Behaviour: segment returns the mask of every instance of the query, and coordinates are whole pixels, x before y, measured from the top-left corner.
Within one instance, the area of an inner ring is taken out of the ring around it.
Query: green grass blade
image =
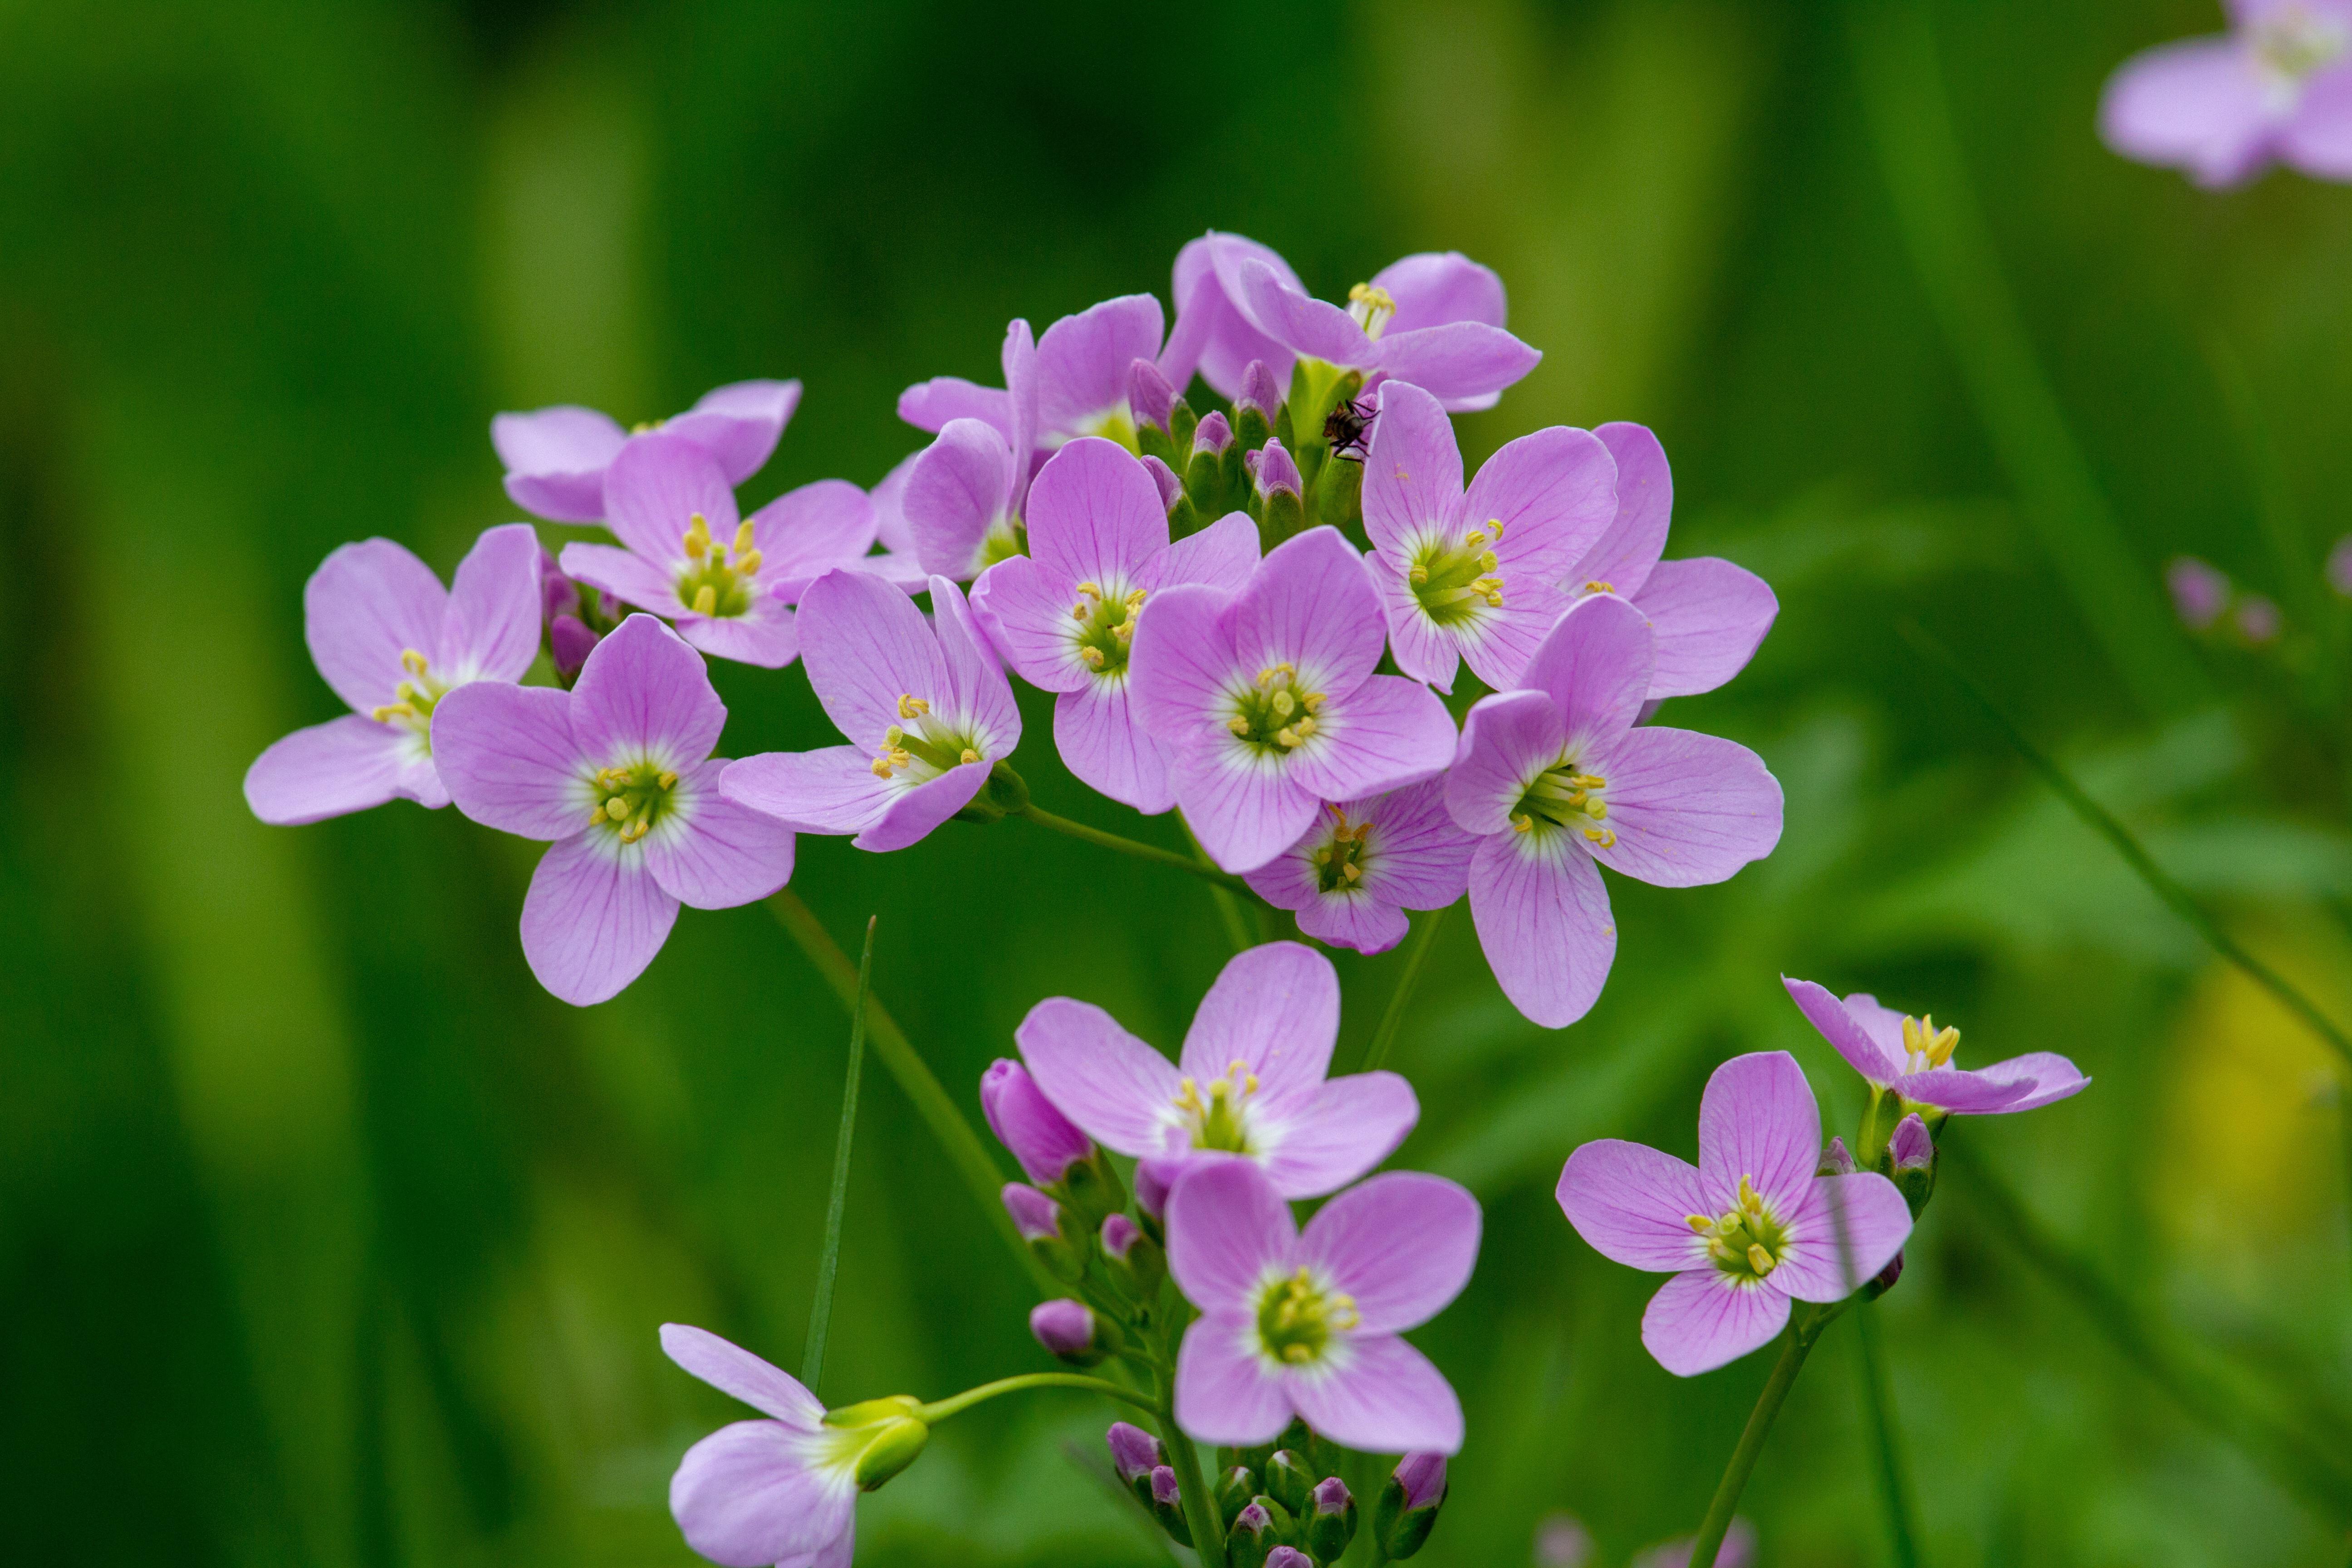
[[[814,1394],[817,1391],[824,1355],[839,1253],[864,1051],[877,918],[869,917],[858,972],[842,1106],[822,1250],[803,1364],[802,1382]]]

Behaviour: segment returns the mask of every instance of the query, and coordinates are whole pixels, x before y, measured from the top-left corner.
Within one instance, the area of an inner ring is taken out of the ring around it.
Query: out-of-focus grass
[[[1677,1382],[1639,1351],[1645,1279],[1594,1258],[1549,1196],[1568,1149],[1599,1134],[1689,1150],[1698,1086],[1733,1051],[1796,1051],[1841,1129],[1860,1092],[1779,991],[1784,971],[1958,1021],[1971,1059],[2058,1048],[2098,1077],[2076,1101],[1962,1132],[2053,1231],[2173,1330],[2336,1412],[2352,1411],[2345,1145],[2311,1043],[2200,949],[1890,630],[1917,616],[2242,935],[2341,1015],[2352,858],[2339,740],[2343,606],[2292,574],[2350,527],[2352,195],[2284,177],[2220,198],[2105,155],[2089,132],[2099,80],[2132,47],[2215,25],[2203,5],[1941,4],[1926,16],[1950,141],[1917,122],[1920,55],[1861,47],[1847,8],[1748,0],[1200,9],[1128,21],[1090,7],[318,4],[59,5],[0,12],[0,1495],[14,1557],[107,1563],[686,1563],[662,1499],[677,1455],[738,1409],[660,1360],[654,1325],[693,1320],[795,1365],[815,1266],[844,1040],[840,1009],[761,910],[688,916],[644,983],[584,1014],[538,992],[513,941],[530,847],[406,805],[293,832],[251,823],[236,779],[269,738],[334,710],[301,651],[299,585],[334,543],[381,532],[447,568],[507,505],[484,432],[495,408],[577,399],[646,419],[740,375],[799,374],[808,399],[753,498],[825,474],[870,482],[921,439],[890,416],[898,389],[929,374],[991,374],[1002,326],[1166,282],[1177,245],[1213,224],[1275,243],[1327,294],[1412,248],[1458,247],[1500,268],[1545,365],[1465,432],[1483,450],[1545,420],[1651,422],[1676,462],[1676,553],[1727,553],[1776,583],[1782,620],[1746,676],[1667,717],[1758,746],[1789,792],[1782,848],[1722,889],[1665,892],[1616,881],[1622,952],[1601,1005],[1569,1032],[1535,1030],[1499,1003],[1465,918],[1449,920],[1393,1058],[1426,1106],[1402,1159],[1467,1181],[1488,1205],[1488,1245],[1469,1294],[1420,1337],[1464,1391],[1472,1430],[1428,1563],[1517,1563],[1549,1510],[1581,1514],[1610,1563],[1695,1524],[1765,1365]],[[2177,1411],[1998,1236],[1956,1180],[1880,1316],[1932,1564],[2332,1563],[2341,1545],[2257,1467]],[[1011,825],[950,828],[893,858],[806,840],[794,886],[843,942],[879,911],[876,988],[962,1102],[1037,997],[1078,994],[1171,1047],[1225,950],[1205,891]],[[861,1116],[826,1391],[929,1394],[1035,1364],[1023,1281],[896,1088],[873,1079]],[[1109,1417],[1059,1394],[973,1412],[865,1509],[866,1563],[1009,1564],[1167,1559],[1063,1452]],[[1747,1502],[1773,1564],[1878,1562],[1884,1549],[1850,1354],[1801,1383]],[[2289,607],[2293,657],[2188,651],[2164,618],[2158,573],[2189,550]],[[801,677],[719,667],[735,752],[811,745],[828,734]],[[1347,1061],[1372,1032],[1403,958],[1342,956]],[[1128,828],[1055,763],[1035,700],[1022,764],[1049,808]],[[1974,212],[1963,246],[1920,215],[1957,171]],[[2011,375],[1970,364],[1990,297]]]

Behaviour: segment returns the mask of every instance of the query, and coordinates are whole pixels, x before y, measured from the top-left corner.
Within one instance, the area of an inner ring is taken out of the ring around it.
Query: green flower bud
[[[863,1402],[827,1412],[823,1424],[863,1439],[855,1462],[854,1477],[861,1490],[875,1490],[913,1463],[927,1444],[929,1427],[919,1416],[921,1402],[906,1394]]]
[[[1271,1458],[1264,1473],[1264,1490],[1295,1517],[1302,1517],[1307,1512],[1313,1489],[1318,1479],[1302,1455],[1286,1448],[1276,1452]]]

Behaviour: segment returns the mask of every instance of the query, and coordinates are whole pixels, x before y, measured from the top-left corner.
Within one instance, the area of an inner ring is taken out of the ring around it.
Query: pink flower
[[[2032,1110],[2079,1093],[2090,1082],[2068,1058],[2053,1053],[2031,1053],[1969,1071],[1952,1065],[1960,1033],[1953,1027],[1937,1028],[1930,1017],[1910,1017],[1882,1005],[1869,994],[1855,993],[1841,1001],[1819,984],[1783,977],[1783,984],[1806,1018],[1877,1091],[1896,1093],[1906,1103],[1946,1113],[1987,1114]]]
[[[506,468],[505,486],[511,499],[527,511],[557,521],[594,522],[605,519],[604,483],[607,468],[633,437],[614,420],[601,412],[574,405],[556,405],[527,413],[501,413],[491,421],[492,442]],[[690,409],[651,428],[691,441],[714,457],[730,486],[741,483],[765,464],[801,399],[801,383],[760,380],[731,384],[709,393]]]
[[[994,563],[1021,553],[1024,545],[1022,517],[1031,475],[1038,417],[1037,353],[1027,321],[1016,319],[1009,327],[1002,356],[1007,389],[988,402],[983,416],[966,414],[937,426],[938,437],[912,462],[900,500],[918,558],[926,572],[959,581],[969,580]],[[951,400],[942,395],[928,396],[921,407],[945,407]],[[902,417],[910,398],[926,390],[919,386],[901,398]]]
[[[2229,578],[2218,569],[2193,556],[2176,557],[2166,569],[2166,584],[2179,620],[2191,630],[2203,630],[2214,624],[2227,610],[2234,594]]]
[[[1734,742],[1685,731],[1634,725],[1654,679],[1654,634],[1637,608],[1615,595],[1595,595],[1564,615],[1528,663],[1520,689],[1486,696],[1470,710],[1445,790],[1454,822],[1481,838],[1470,870],[1469,899],[1482,944],[1503,990],[1524,1015],[1548,1028],[1570,1024],[1591,1009],[1614,958],[1615,930],[1597,864],[1657,886],[1685,887],[1722,881],[1774,847],[1781,828],[1781,790],[1758,756]]]
[[[845,480],[821,480],[788,492],[740,521],[733,492],[719,462],[690,439],[665,432],[634,439],[612,462],[603,482],[608,524],[625,548],[583,543],[565,545],[561,560],[565,574],[677,623],[681,637],[709,654],[772,668],[790,665],[799,650],[793,616],[786,602],[818,574],[861,560],[877,539],[874,508],[865,492]]]
[[[1054,322],[1035,342],[1033,364],[1018,376],[1008,354],[1005,389],[982,387],[959,377],[939,377],[908,387],[898,402],[899,417],[920,429],[939,434],[955,418],[972,418],[992,426],[1012,445],[1024,427],[1035,448],[1048,451],[1079,437],[1104,437],[1133,450],[1136,426],[1128,390],[1131,365],[1136,359],[1151,360],[1160,352],[1163,315],[1160,300],[1147,293],[1115,298]],[[1013,388],[1025,381],[1034,409],[1016,411]]]
[[[1461,456],[1449,418],[1438,400],[1418,386],[1393,380],[1383,384],[1363,468],[1362,503],[1365,529],[1375,549],[1369,564],[1382,598],[1397,667],[1407,676],[1450,692],[1460,658],[1492,688],[1510,688],[1569,602],[1558,584],[1610,527],[1618,510],[1615,464],[1607,448],[1590,432],[1556,426],[1510,442],[1486,463],[1465,492]]]
[[[1477,1202],[1463,1188],[1441,1178],[1410,1172],[1378,1175],[1330,1199],[1301,1233],[1276,1185],[1248,1161],[1226,1161],[1192,1169],[1173,1188],[1167,1216],[1170,1272],[1202,1316],[1188,1328],[1179,1352],[1174,1410],[1181,1427],[1202,1441],[1241,1447],[1274,1440],[1296,1414],[1329,1439],[1361,1451],[1456,1453],[1464,1437],[1461,1407],[1444,1376],[1399,1335],[1434,1316],[1465,1288],[1476,1258],[1481,1218]]]
[[[993,1133],[1013,1154],[1032,1182],[1046,1186],[1060,1182],[1070,1165],[1093,1154],[1093,1143],[1046,1100],[1020,1062],[999,1058],[983,1072],[980,1090],[983,1114]]]
[[[374,539],[338,548],[305,585],[305,634],[316,668],[354,713],[293,732],[274,743],[250,766],[243,784],[249,807],[264,823],[307,824],[406,797],[432,809],[448,805],[451,795],[436,768],[429,731],[437,702],[469,681],[518,682],[537,657],[541,637],[540,552],[531,526],[517,522],[488,530],[460,563],[450,591],[413,553],[389,540]]]
[[[1419,683],[1373,673],[1386,644],[1379,600],[1359,554],[1336,530],[1321,526],[1287,540],[1267,554],[1237,594],[1199,584],[1165,589],[1146,603],[1131,649],[1130,680],[1138,715],[1167,750],[1171,786],[1189,825],[1214,860],[1229,871],[1247,872],[1265,864],[1302,837],[1326,800],[1352,800],[1437,774],[1452,755],[1454,729],[1440,700]]]
[[[1401,942],[1410,928],[1404,910],[1446,909],[1465,892],[1476,840],[1454,823],[1445,805],[1444,781],[1439,777],[1370,797],[1330,804],[1290,848],[1245,878],[1252,888],[1273,905],[1295,910],[1300,931],[1321,941],[1369,953],[1385,952]]]
[[[1714,1071],[1702,1100],[1697,1166],[1643,1145],[1612,1139],[1584,1143],[1568,1160],[1555,1194],[1571,1225],[1601,1255],[1632,1268],[1674,1274],[1643,1314],[1643,1343],[1667,1371],[1685,1377],[1709,1371],[1753,1352],[1781,1331],[1794,1301],[1841,1301],[1893,1259],[1912,1228],[1911,1212],[1893,1183],[1875,1173],[1815,1176],[1822,1148],[1818,1106],[1801,1068],[1785,1051],[1736,1057]]]
[[[2352,0],[2232,0],[2232,33],[2177,42],[2143,52],[2123,64],[2109,80],[2100,110],[2100,132],[2112,149],[2137,161],[2186,169],[2200,185],[2229,187],[2251,178],[2274,159],[2318,179],[2352,181]]]
[[[969,804],[986,782],[994,761],[1012,753],[1021,736],[1020,718],[1008,684],[955,584],[937,576],[929,584],[934,616],[927,618],[904,594],[871,573],[837,570],[816,581],[802,600],[803,643],[809,679],[829,718],[852,743],[812,752],[764,753],[730,764],[719,786],[729,798],[806,832],[854,836],[857,847],[884,852],[913,845]]]
[[[1299,943],[1276,942],[1251,948],[1229,962],[1202,1003],[1183,1044],[1181,1067],[1119,1026],[1101,1007],[1060,996],[1034,1005],[1015,1033],[1021,1052],[1038,1086],[1059,1110],[1102,1145],[1145,1162],[1137,1177],[1139,1195],[1174,1181],[1173,1166],[1234,1153],[1263,1168],[1283,1196],[1302,1198],[1328,1194],[1361,1175],[1391,1152],[1418,1118],[1418,1103],[1404,1079],[1384,1070],[1326,1081],[1339,1020],[1339,987],[1331,962]]]
[[[1140,461],[1111,441],[1084,437],[1064,446],[1035,476],[1028,500],[1028,552],[989,566],[971,590],[972,610],[1008,664],[1029,683],[1055,693],[1055,742],[1073,773],[1095,790],[1150,815],[1165,811],[1176,802],[1162,748],[1138,718],[1129,679],[1130,644],[1141,608],[1153,594],[1181,584],[1202,584],[1229,592],[1241,588],[1258,562],[1258,533],[1247,515],[1237,512],[1173,544],[1159,488]]]
[[[717,786],[726,760],[710,755],[727,719],[700,657],[657,619],[633,614],[589,653],[572,690],[478,683],[448,693],[435,710],[432,737],[444,782],[467,817],[521,837],[553,841],[533,875],[521,914],[521,944],[533,973],[551,994],[580,1006],[606,1000],[635,981],[664,944],[681,903],[702,909],[728,908],[765,897],[786,882],[793,861],[791,832],[723,798]]]

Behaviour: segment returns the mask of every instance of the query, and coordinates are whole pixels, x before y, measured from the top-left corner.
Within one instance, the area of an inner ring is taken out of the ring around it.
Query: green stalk
[[[1360,1065],[1359,1072],[1369,1072],[1381,1067],[1393,1043],[1411,997],[1446,910],[1443,908],[1426,912],[1381,1019]]]
[[[1892,1416],[1891,1397],[1878,1341],[1874,1305],[1863,1302],[1855,1312],[1858,1372],[1864,1387],[1864,1402],[1886,1514],[1892,1560],[1897,1568],[1918,1568],[1917,1532],[1913,1522],[1913,1507]]]
[[[1738,1501],[1763,1448],[1771,1427],[1817,1338],[1835,1313],[1819,1309],[1805,1309],[1803,1320],[1791,1321],[1780,1356],[1769,1376],[1719,1483],[1699,1531],[1689,1561],[1692,1568],[1712,1568],[1734,1516]]]
[[[2237,966],[2298,1017],[2352,1066],[2352,1038],[2287,980],[2239,944],[2197,901],[2192,894],[2156,863],[2127,828],[2090,796],[2052,759],[2037,748],[1982,689],[1948,648],[1915,623],[1904,621],[1896,628],[1922,656],[1943,669],[1969,695],[2008,742],[2085,824],[2107,839],[2132,869],[2221,956]]]
[[[1000,1201],[1003,1178],[986,1146],[877,997],[868,996],[866,1005],[866,1027],[874,1050],[938,1140],[964,1184],[1044,1297],[1064,1293],[1021,1237]],[[812,911],[788,886],[767,900],[779,922],[845,1005],[855,1007],[858,991],[857,970]]]
[[[913,1414],[927,1425],[934,1426],[985,1401],[1008,1394],[1035,1388],[1073,1388],[1093,1393],[1157,1413],[1158,1405],[1150,1396],[1108,1380],[1075,1373],[1035,1373],[1007,1377],[985,1384],[938,1402],[923,1405]]]
[[[1252,934],[1249,920],[1244,914],[1241,902],[1227,887],[1213,884],[1212,893],[1230,942],[1237,954],[1258,943],[1259,938]],[[1213,863],[1179,811],[1176,815],[1200,866],[1215,870]]]
[[[866,1012],[870,997],[870,973],[877,917],[869,917],[859,966],[839,1128],[821,1257],[804,1353],[801,1383],[814,1394],[817,1392],[825,1350],[838,1259],[865,1043]]]
[[[1163,1369],[1158,1372],[1154,1382],[1160,1396],[1155,1409],[1171,1464],[1176,1474],[1185,1517],[1202,1564],[1223,1563],[1226,1558],[1223,1524],[1192,1444],[1175,1421],[1172,1404],[1173,1373]]]
[[[1255,900],[1258,897],[1243,878],[1184,855],[1101,830],[1045,810],[1030,804],[1010,814],[1053,831],[1145,861],[1182,871],[1207,881],[1231,895]]]

